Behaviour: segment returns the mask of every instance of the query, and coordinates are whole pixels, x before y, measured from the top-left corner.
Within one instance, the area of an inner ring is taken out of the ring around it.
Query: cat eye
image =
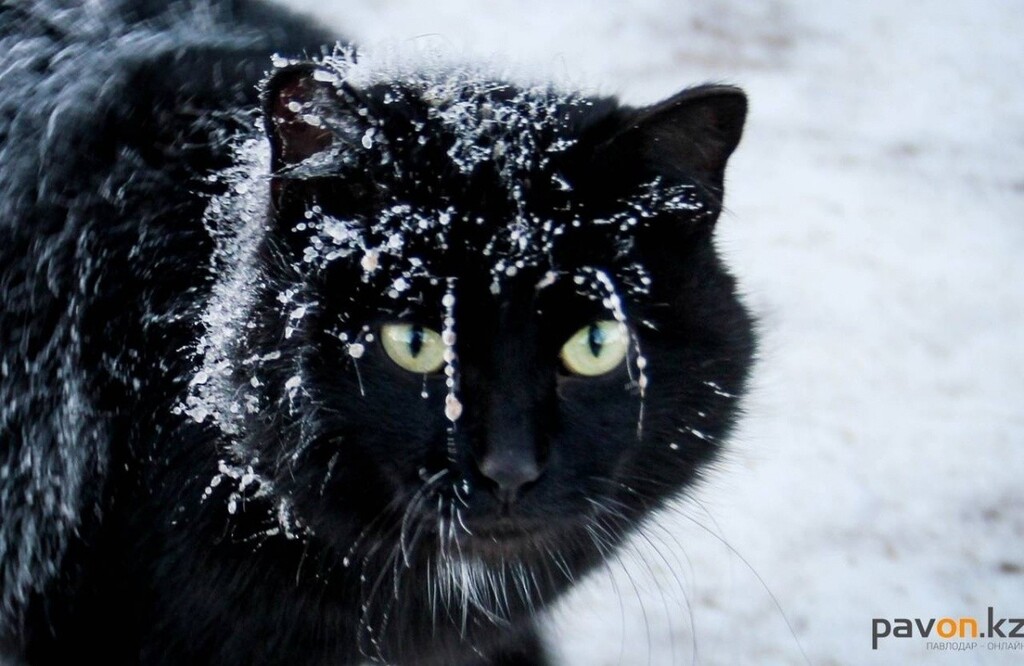
[[[594,322],[578,330],[563,346],[560,353],[561,359],[566,369],[575,374],[585,376],[598,376],[609,372],[620,365],[626,357],[629,344],[629,334],[625,325],[616,321],[604,320]]]
[[[395,323],[381,326],[381,341],[385,351],[394,362],[405,370],[420,374],[430,374],[438,371],[444,363],[444,346],[440,334],[435,330],[416,324]]]

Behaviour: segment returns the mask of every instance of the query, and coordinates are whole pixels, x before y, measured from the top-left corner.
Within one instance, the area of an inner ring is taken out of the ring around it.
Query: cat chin
[[[539,554],[557,552],[565,546],[568,535],[580,531],[569,525],[559,525],[556,530],[551,521],[529,520],[499,516],[481,517],[472,519],[438,522],[426,527],[420,537],[420,552],[439,555],[443,558],[494,565],[498,565],[512,561],[525,562],[533,559]]]
[[[519,562],[532,560],[536,554],[544,551],[545,540],[533,535],[522,535],[514,537],[481,537],[473,536],[459,538],[462,553],[456,553],[455,557],[460,559],[492,566],[500,566],[510,562]]]
[[[470,532],[457,535],[458,543],[473,553],[502,556],[536,549],[549,544],[553,541],[553,534],[548,530],[537,528],[532,529],[500,522],[489,528],[477,528]]]

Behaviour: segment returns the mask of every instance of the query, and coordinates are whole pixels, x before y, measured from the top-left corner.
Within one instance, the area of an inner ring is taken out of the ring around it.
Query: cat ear
[[[332,83],[338,77],[335,73],[313,64],[306,63],[290,66],[277,70],[265,85],[263,95],[263,113],[266,132],[271,144],[272,168],[275,172],[284,167],[297,164],[331,146],[334,135],[327,122],[338,91]]]
[[[691,177],[714,190],[717,195],[721,193],[726,162],[740,141],[747,110],[747,99],[742,89],[721,85],[705,85],[685,90],[661,102],[634,111],[626,120],[625,126],[604,145],[614,154],[619,150],[627,150],[638,156],[646,168],[670,178]]]

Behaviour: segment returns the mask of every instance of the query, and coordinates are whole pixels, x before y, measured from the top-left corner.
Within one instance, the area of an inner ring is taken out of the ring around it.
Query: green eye
[[[381,341],[388,356],[403,369],[420,374],[430,374],[438,371],[444,363],[444,345],[439,333],[431,329],[415,324],[385,324],[381,330]]]
[[[579,329],[561,348],[561,358],[566,368],[573,373],[584,376],[597,376],[609,372],[621,364],[627,354],[629,343],[629,335],[625,326],[619,322],[608,320],[601,320]]]

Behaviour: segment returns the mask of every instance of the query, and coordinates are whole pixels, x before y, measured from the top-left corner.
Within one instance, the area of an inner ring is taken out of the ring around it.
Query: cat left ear
[[[721,195],[725,167],[728,159],[740,141],[747,111],[747,97],[740,88],[721,85],[705,85],[685,90],[659,103],[636,110],[627,120],[625,127],[605,144],[609,149],[617,147],[639,152],[639,156],[646,166],[656,173],[671,177],[692,177]]]
[[[335,74],[314,64],[304,63],[283,68],[275,72],[265,85],[263,95],[263,112],[265,127],[271,145],[272,168],[275,172],[284,167],[297,164],[329,147],[333,141],[333,133],[326,123],[332,100],[336,98],[337,92],[331,81]]]

